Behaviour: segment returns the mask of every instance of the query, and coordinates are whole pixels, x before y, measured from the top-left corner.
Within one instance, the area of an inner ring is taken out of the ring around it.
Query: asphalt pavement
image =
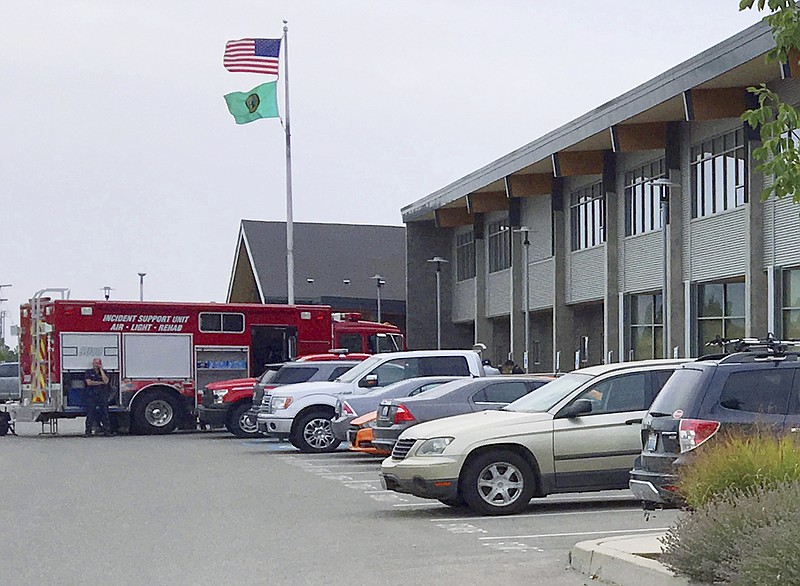
[[[0,508],[4,530],[0,534],[2,583],[105,584],[344,584],[532,584],[574,586],[598,583],[593,577],[570,568],[570,553],[578,542],[644,535],[663,530],[675,521],[675,512],[661,512],[648,521],[627,491],[555,496],[532,501],[525,513],[509,517],[486,517],[382,489],[378,475],[380,459],[346,451],[317,455],[300,454],[288,444],[265,440],[241,440],[225,432],[178,433],[167,436],[82,437],[82,420],[60,422],[60,436],[40,436],[38,424],[18,424],[19,437],[0,437]]]

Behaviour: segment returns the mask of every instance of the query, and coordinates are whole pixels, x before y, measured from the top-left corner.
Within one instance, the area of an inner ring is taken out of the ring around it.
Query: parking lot
[[[47,583],[78,584],[101,580],[113,584],[346,584],[375,582],[382,584],[487,584],[500,579],[506,583],[585,584],[591,580],[568,569],[568,553],[576,542],[611,535],[653,531],[673,524],[675,512],[661,512],[648,520],[626,491],[555,496],[532,501],[525,513],[509,517],[483,517],[426,500],[382,490],[378,476],[380,459],[345,451],[316,455],[301,454],[288,444],[267,440],[241,440],[222,432],[182,433],[159,437],[82,438],[82,420],[61,422],[59,437],[40,436],[38,425],[18,425],[20,437],[0,437],[0,487],[5,528],[0,539],[6,583]]]

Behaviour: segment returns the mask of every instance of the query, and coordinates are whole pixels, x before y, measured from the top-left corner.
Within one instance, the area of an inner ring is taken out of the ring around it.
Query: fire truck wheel
[[[238,437],[258,437],[261,435],[258,431],[257,426],[253,424],[247,414],[253,405],[248,402],[244,402],[231,409],[228,422],[226,426],[229,431]]]
[[[304,453],[321,453],[332,452],[340,445],[341,441],[336,439],[331,428],[332,411],[317,410],[306,413],[299,419],[289,439],[292,445]]]
[[[145,434],[167,434],[175,430],[179,417],[179,412],[175,399],[166,392],[162,391],[152,391],[136,403],[133,412],[133,421],[138,432]]]

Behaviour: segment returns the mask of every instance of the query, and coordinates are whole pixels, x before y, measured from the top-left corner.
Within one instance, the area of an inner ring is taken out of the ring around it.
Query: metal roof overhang
[[[552,173],[551,156],[560,151],[581,151],[611,149],[609,129],[614,125],[679,120],[684,120],[683,92],[697,88],[707,89],[729,87],[742,87],[780,79],[780,67],[776,64],[767,64],[763,56],[775,45],[771,30],[764,22],[760,22],[628,92],[443,188],[401,209],[403,222],[433,220],[436,208],[466,207],[466,198],[469,194],[505,190],[505,177],[517,173]]]

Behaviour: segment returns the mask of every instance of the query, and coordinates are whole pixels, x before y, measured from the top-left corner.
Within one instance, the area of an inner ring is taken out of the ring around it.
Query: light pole
[[[669,189],[673,187],[679,187],[679,184],[671,182],[668,178],[663,177],[654,180],[651,184],[655,187],[659,187],[660,215],[662,242],[662,354],[663,358],[669,358],[668,341],[668,322],[667,318],[668,300],[668,244],[667,225],[669,198]]]
[[[383,277],[377,274],[370,278],[376,281],[377,293],[377,322],[381,322],[381,288],[386,282]]]
[[[4,310],[0,315],[0,341],[5,340],[5,316],[6,314]],[[0,284],[0,304],[1,304],[9,299],[2,297],[2,289],[9,288],[13,286],[12,284]]]
[[[529,372],[530,327],[529,312],[530,299],[529,290],[530,286],[529,281],[529,250],[530,246],[529,233],[529,227],[523,226],[513,231],[524,235],[524,269],[523,273],[524,283],[524,310],[525,322],[524,326],[525,340],[525,347],[523,355],[523,362],[525,373]]]
[[[140,299],[140,301],[143,301],[143,284],[144,278],[146,274],[145,272],[140,272],[138,273],[139,279]]]
[[[437,310],[437,349],[441,350],[441,288],[440,277],[442,264],[450,262],[442,257],[437,256],[426,261],[430,263],[435,263],[436,267],[436,298],[437,302],[436,306]]]

